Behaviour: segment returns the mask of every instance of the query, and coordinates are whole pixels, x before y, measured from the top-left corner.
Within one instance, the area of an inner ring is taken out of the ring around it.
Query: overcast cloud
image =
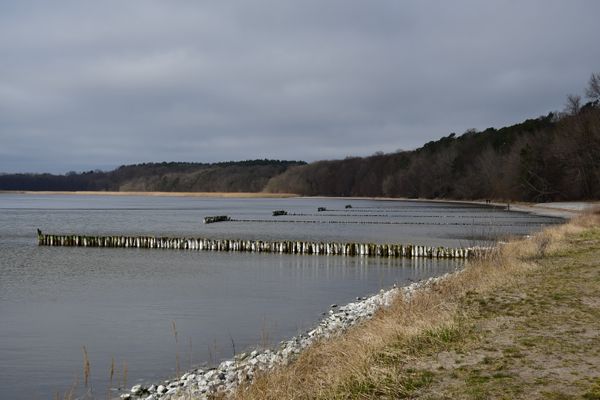
[[[70,170],[111,169],[122,164],[155,161],[217,161],[262,158],[317,160],[414,148],[452,132],[506,125],[562,108],[567,93],[581,94],[591,73],[600,71],[600,2],[595,0],[549,1],[503,1],[457,0],[453,1],[275,0],[235,1],[159,0],[55,0],[51,1],[3,0],[0,4],[0,172],[65,172]]]

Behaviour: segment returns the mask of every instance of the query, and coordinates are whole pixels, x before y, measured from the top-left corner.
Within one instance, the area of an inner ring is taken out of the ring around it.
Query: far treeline
[[[257,160],[209,164],[172,162],[168,163],[152,163],[123,166],[109,172],[95,171],[62,175],[40,174],[0,174],[0,190],[110,191],[249,192],[293,193],[302,195],[472,199],[520,200],[535,202],[569,200],[600,199],[600,72],[591,75],[586,92],[587,101],[584,105],[580,95],[568,95],[565,110],[499,129],[489,128],[483,131],[469,130],[461,135],[452,134],[412,151],[400,151],[390,154],[378,154],[368,157],[350,157],[343,160],[320,161],[307,164],[301,161]]]
[[[63,191],[143,191],[182,192],[261,192],[271,178],[280,174],[290,167],[306,164],[300,161],[258,160],[214,163],[210,164],[181,162],[147,163],[123,166],[109,172],[91,171],[80,173],[71,172],[64,175],[42,174],[12,174],[0,175],[0,190]]]

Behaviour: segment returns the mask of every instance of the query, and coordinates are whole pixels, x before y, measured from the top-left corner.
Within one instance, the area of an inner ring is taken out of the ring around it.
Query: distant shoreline
[[[251,199],[252,198],[299,198],[334,199],[351,201],[356,200],[399,201],[446,203],[494,206],[498,207],[507,206],[506,202],[493,201],[487,204],[484,200],[425,199],[426,198],[360,197],[320,196],[303,196],[291,193],[243,192],[169,192],[147,191],[16,191],[0,190],[0,194],[45,195],[105,196],[136,196],[159,197],[194,197]],[[559,202],[543,203],[528,203],[519,201],[510,203],[511,211],[525,212],[539,215],[569,219],[582,213],[585,209],[600,206],[600,201]]]
[[[43,195],[76,195],[99,196],[139,196],[172,197],[203,197],[226,198],[283,198],[300,197],[296,194],[284,193],[246,192],[168,192],[146,191],[10,191],[0,190],[0,195],[5,194]]]

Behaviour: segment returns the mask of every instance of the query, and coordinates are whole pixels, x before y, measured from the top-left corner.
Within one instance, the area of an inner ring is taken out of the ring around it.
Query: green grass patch
[[[431,371],[425,370],[420,370],[418,371],[414,371],[404,376],[400,383],[401,386],[405,395],[408,396],[417,390],[429,385],[433,382],[434,375]]]
[[[434,378],[434,373],[428,370],[421,370],[407,369],[394,376],[384,376],[377,380],[364,379],[359,381],[355,380],[344,386],[344,390],[340,394],[340,398],[355,398],[359,399],[370,398],[412,398],[415,392],[431,384]],[[335,395],[327,394],[324,398],[328,399],[337,398]]]
[[[386,352],[384,357],[390,360],[396,359],[396,355],[403,357],[408,354],[414,356],[430,354],[445,350],[460,343],[472,332],[461,322],[456,322],[449,325],[446,325],[424,331],[423,333],[405,340],[401,340],[393,346],[395,351]]]
[[[558,391],[550,391],[548,392],[542,392],[543,399],[554,400],[569,400],[576,399],[577,397],[573,395]]]
[[[525,356],[522,352],[520,348],[516,347],[509,347],[502,350],[504,354],[506,357],[517,358],[521,358]]]
[[[582,397],[587,400],[600,400],[600,378],[597,378],[595,383],[587,390],[585,392]]]

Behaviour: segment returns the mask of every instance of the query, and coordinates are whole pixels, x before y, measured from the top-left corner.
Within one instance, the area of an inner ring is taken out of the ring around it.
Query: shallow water
[[[103,397],[109,385],[111,358],[118,365],[112,386],[123,380],[123,363],[127,363],[127,384],[168,378],[179,367],[217,361],[262,343],[274,344],[312,326],[332,303],[342,304],[391,286],[445,273],[461,266],[461,261],[389,259],[332,256],[309,256],[164,250],[37,247],[35,232],[37,227],[48,233],[139,234],[235,238],[389,242],[454,246],[463,246],[507,235],[521,235],[558,220],[486,208],[455,204],[326,199],[226,199],[181,197],[23,195],[0,194],[0,376],[1,397],[15,399],[46,399],[78,382],[80,390],[83,385],[83,345],[87,349],[91,365],[91,386],[96,397]],[[243,221],[205,225],[200,222],[205,215],[227,215]],[[300,215],[272,217],[270,213],[278,208]],[[316,207],[326,207],[329,211],[318,213]]]

